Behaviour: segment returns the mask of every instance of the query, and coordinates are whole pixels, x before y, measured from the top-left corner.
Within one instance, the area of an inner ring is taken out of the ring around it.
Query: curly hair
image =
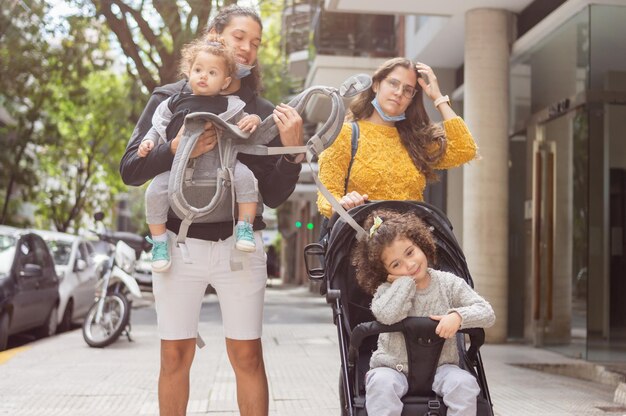
[[[427,180],[433,181],[438,179],[433,167],[443,158],[446,148],[446,143],[445,131],[441,126],[430,121],[423,104],[423,92],[420,86],[415,84],[416,93],[406,110],[406,119],[395,123],[402,142],[417,169],[424,174]],[[414,71],[417,77],[422,77],[411,60],[401,57],[397,57],[386,61],[377,69],[372,78],[372,86],[368,90],[364,91],[351,102],[346,119],[350,121],[355,121],[367,118],[372,115],[374,108],[371,102],[376,95],[373,86],[378,85],[397,67],[402,67]]]
[[[356,279],[360,287],[367,293],[373,295],[381,284],[387,281],[388,273],[381,258],[383,250],[389,246],[398,238],[405,238],[411,241],[423,251],[430,265],[436,263],[436,247],[434,238],[428,226],[413,212],[402,213],[387,209],[379,209],[370,213],[363,225],[365,230],[369,230],[374,222],[374,217],[382,218],[382,223],[372,236],[356,243],[352,253],[352,263],[355,267],[356,273]]]
[[[207,36],[212,33],[218,34],[222,34],[225,29],[231,22],[234,17],[247,17],[255,21],[263,32],[263,26],[261,18],[259,15],[253,8],[240,6],[236,4],[233,4],[228,6],[221,8],[218,13],[210,22],[204,30],[205,36]],[[258,94],[263,88],[262,86],[260,66],[257,58],[257,62],[252,70],[250,75],[241,80],[242,84],[248,85],[251,90]]]
[[[226,69],[226,76],[231,76],[236,70],[236,66],[234,56],[231,49],[227,47],[223,39],[216,35],[208,35],[204,38],[199,38],[184,46],[181,52],[181,60],[179,68],[180,74],[187,78],[197,57],[200,53],[205,52],[223,59]]]

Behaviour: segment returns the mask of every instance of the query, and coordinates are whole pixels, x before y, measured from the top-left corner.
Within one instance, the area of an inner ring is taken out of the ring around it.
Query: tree
[[[62,231],[79,228],[83,215],[93,210],[95,206],[110,208],[113,194],[119,191],[121,183],[117,169],[127,139],[138,115],[133,106],[143,103],[144,99],[131,99],[140,93],[126,77],[108,70],[112,63],[107,42],[108,31],[91,18],[79,15],[56,21],[47,17],[50,9],[45,1],[33,2],[27,7],[21,2],[13,2],[14,7],[2,10],[0,25],[0,104],[11,117],[0,129],[0,140],[6,150],[0,156],[2,166],[0,177],[3,200],[1,222],[26,225],[16,214],[16,207],[28,203],[37,208],[37,226],[47,228],[52,224]]]
[[[32,1],[29,8],[24,7],[18,2],[11,2],[7,8],[3,7],[0,11],[0,95],[0,107],[6,114],[5,118],[0,124],[0,144],[3,150],[0,154],[0,193],[2,197],[0,216],[0,223],[14,223],[18,226],[23,220],[14,217],[20,204],[16,203],[16,196],[24,201],[33,197],[33,188],[37,182],[34,145],[46,143],[47,134],[52,128],[42,114],[49,95],[46,85],[49,75],[45,63],[50,52],[48,43],[43,40],[48,30],[40,24],[49,8],[44,1]]]
[[[115,35],[126,57],[128,71],[135,77],[150,91],[160,85],[175,82],[178,78],[177,70],[182,46],[199,36],[207,25],[213,10],[232,4],[237,4],[237,0],[225,0],[220,3],[218,0],[190,0],[177,2],[165,0],[156,0],[149,2],[126,0],[76,0],[85,5],[91,5],[94,16],[103,17],[111,30]],[[260,1],[261,15],[264,21],[263,47],[260,51],[259,59],[263,68],[263,80],[266,98],[275,103],[283,100],[289,89],[290,84],[280,46],[280,18],[283,2],[279,0]]]
[[[45,180],[38,186],[37,211],[39,217],[53,223],[56,229],[61,231],[76,230],[81,226],[84,219],[99,210],[109,210],[112,206],[112,196],[124,189],[118,171],[120,159],[126,144],[125,138],[130,137],[133,125],[128,119],[128,115],[133,113],[131,103],[127,99],[128,91],[132,89],[132,83],[122,77],[105,70],[91,72],[78,84],[79,89],[78,93],[59,84],[53,89],[54,105],[49,109],[51,120],[58,130],[61,144],[44,149],[39,155],[39,165]]]
[[[181,48],[199,35],[206,26],[213,8],[218,5],[217,0],[190,0],[179,2],[168,0],[153,0],[153,2],[112,0],[77,0],[77,3],[85,7],[91,5],[94,16],[103,17],[107,25],[115,35],[127,59],[127,70],[135,77],[150,91],[158,86],[176,81]],[[225,1],[224,4],[236,3],[236,1]]]
[[[285,101],[289,93],[292,82],[281,47],[281,18],[284,1],[280,0],[266,0],[261,3],[260,10],[264,25],[263,36],[263,46],[259,51],[259,61],[261,66],[263,83],[264,89],[263,96],[275,104]]]
[[[74,4],[81,6],[85,10],[90,10],[91,16],[101,18],[115,36],[124,54],[127,72],[140,81],[145,90],[151,91],[157,86],[176,81],[178,77],[177,70],[182,46],[201,35],[209,20],[211,13],[221,7],[231,4],[236,4],[237,0],[196,0],[178,1],[154,0],[150,2],[135,0],[73,0]],[[290,83],[280,49],[280,11],[282,11],[282,1],[272,0],[261,3],[261,15],[264,20],[264,44],[259,57],[262,67],[265,90],[263,95],[274,103],[284,100],[288,92]],[[145,98],[134,102],[141,104],[145,103]]]

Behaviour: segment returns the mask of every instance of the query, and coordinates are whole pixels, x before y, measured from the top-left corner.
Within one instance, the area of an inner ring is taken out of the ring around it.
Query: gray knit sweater
[[[399,278],[392,283],[384,283],[379,286],[373,298],[371,308],[374,315],[379,322],[389,325],[400,321],[409,316],[415,316],[444,315],[454,311],[458,312],[462,318],[461,328],[485,328],[493,325],[495,321],[495,314],[490,304],[473,290],[464,280],[450,273],[432,269],[427,269],[432,279],[427,289],[418,290],[413,279],[407,276]],[[408,375],[408,364],[407,353],[403,333],[396,332],[379,334],[377,350],[373,353],[370,363],[370,368],[381,367],[388,367],[400,370]],[[438,365],[446,363],[459,365],[459,358],[456,346],[456,336],[445,341]]]

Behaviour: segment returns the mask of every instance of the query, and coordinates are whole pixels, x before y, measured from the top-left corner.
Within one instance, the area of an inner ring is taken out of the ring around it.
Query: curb
[[[622,382],[620,382],[617,387],[615,391],[614,398],[614,402],[622,405],[626,405],[626,383]]]
[[[615,388],[613,401],[618,404],[626,405],[626,375],[609,370],[605,366],[592,363],[563,363],[555,364],[541,363],[525,364],[521,363],[515,365],[521,367],[541,371],[548,373],[595,382],[610,386]]]

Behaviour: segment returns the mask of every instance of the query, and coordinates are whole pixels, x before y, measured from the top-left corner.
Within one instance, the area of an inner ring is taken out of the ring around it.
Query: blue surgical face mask
[[[374,107],[380,116],[384,121],[390,122],[394,122],[401,121],[406,119],[405,113],[403,112],[402,114],[395,116],[390,116],[385,113],[379,104],[377,94],[374,99],[371,102]]]
[[[256,66],[254,65],[248,65],[237,62],[236,65],[236,69],[235,78],[237,79],[241,79],[251,74],[251,70]]]

